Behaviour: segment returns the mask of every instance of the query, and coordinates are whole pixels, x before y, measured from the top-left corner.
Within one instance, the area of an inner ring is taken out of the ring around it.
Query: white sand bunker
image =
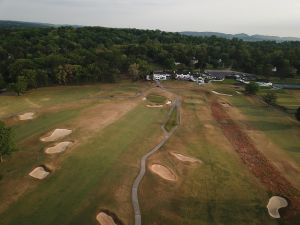
[[[220,103],[223,107],[227,108],[231,107],[231,105],[225,102],[220,102]]]
[[[197,162],[201,163],[201,160],[199,160],[195,158],[187,156],[177,153],[171,152],[171,156],[172,155],[179,160],[185,162],[195,163]]]
[[[63,142],[59,143],[52,147],[47,148],[45,151],[46,154],[56,154],[64,152],[64,151],[74,143],[68,141],[67,142]]]
[[[64,129],[55,129],[51,134],[51,135],[40,139],[41,141],[46,142],[50,142],[55,141],[66,136],[67,136],[72,133],[72,130]]]
[[[166,103],[166,105],[171,105],[172,103],[172,101],[168,100]]]
[[[34,117],[35,113],[31,112],[27,112],[29,113],[25,113],[18,116],[20,121],[21,119],[22,121],[25,120],[32,120]]]
[[[100,212],[97,216],[96,218],[98,222],[102,225],[117,225],[114,221],[112,217],[103,212]]]
[[[270,216],[274,218],[280,218],[280,215],[278,210],[281,208],[287,207],[288,205],[288,203],[286,199],[279,196],[274,196],[270,198],[267,206],[268,210]]]
[[[150,168],[152,171],[153,172],[158,175],[162,178],[169,181],[176,181],[176,177],[174,173],[168,168],[164,166],[157,164],[152,164]]]
[[[143,97],[142,100],[145,101],[148,99],[145,97]]]
[[[147,105],[147,107],[152,108],[162,108],[164,106],[162,105]]]
[[[46,178],[50,173],[47,171],[46,171],[44,167],[41,166],[36,168],[28,174],[30,175],[30,176],[37,179],[41,180]]]
[[[226,96],[232,97],[233,95],[226,94],[215,91],[213,91],[211,92],[217,95]]]

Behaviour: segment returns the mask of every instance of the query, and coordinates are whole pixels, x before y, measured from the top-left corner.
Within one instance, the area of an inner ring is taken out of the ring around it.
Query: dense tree
[[[12,90],[16,92],[18,96],[22,94],[27,90],[28,84],[27,78],[23,76],[18,76],[17,79],[16,83],[12,83],[11,86]]]
[[[121,76],[126,75],[131,71],[130,66],[134,64],[138,65],[139,71],[137,79],[143,79],[154,69],[167,70],[165,69],[183,71],[195,69],[203,70],[207,68],[232,68],[240,71],[259,74],[268,77],[274,75],[284,78],[300,74],[300,42],[288,42],[278,43],[270,41],[254,42],[247,42],[236,39],[229,40],[215,37],[195,37],[182,35],[178,33],[169,33],[156,30],[118,29],[95,27],[84,27],[80,28],[64,27],[57,28],[32,28],[20,29],[16,28],[0,30],[0,73],[2,77],[2,86],[18,82],[19,76],[27,78],[28,88],[32,88],[54,84],[67,84],[90,82],[114,82]],[[277,73],[272,72],[273,67],[277,67]]]
[[[295,116],[298,121],[300,121],[300,107],[298,107],[298,109],[296,111]]]
[[[9,155],[15,148],[12,136],[12,132],[10,128],[7,128],[3,122],[1,120],[0,123],[0,162],[3,162],[3,158],[5,155]]]
[[[251,82],[245,86],[245,93],[249,95],[254,95],[259,91],[259,87],[258,84],[255,83],[255,82]]]

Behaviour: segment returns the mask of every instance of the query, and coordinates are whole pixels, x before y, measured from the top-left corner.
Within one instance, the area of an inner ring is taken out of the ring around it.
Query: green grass
[[[138,162],[141,156],[151,148],[153,144],[152,137],[158,136],[160,128],[158,122],[163,115],[161,110],[150,110],[142,106],[140,106],[129,113],[119,121],[111,125],[99,133],[87,143],[74,150],[63,162],[61,169],[57,170],[45,180],[40,182],[35,189],[28,193],[20,199],[1,215],[1,224],[36,225],[70,224],[74,225],[79,224],[97,224],[95,217],[98,211],[102,208],[108,208],[116,213],[129,224],[132,223],[131,207],[129,194],[132,182],[138,171]],[[120,185],[124,185],[124,180],[127,181],[126,186],[127,193],[121,203],[116,196]],[[131,219],[127,218],[131,215]]]
[[[229,88],[225,86],[220,86],[223,84],[218,84],[220,85],[216,85],[216,88],[212,90],[219,92],[220,93],[231,95],[235,95],[237,94],[236,91],[236,89],[235,91],[231,85],[230,87],[232,88]]]
[[[68,110],[65,110],[58,112],[41,115],[41,116],[29,122],[25,122],[14,126],[12,127],[14,134],[14,135],[16,142],[24,141],[27,138],[33,135],[41,135],[46,132],[52,129],[59,124],[65,123],[75,117],[79,115],[80,111],[80,109],[72,109]]]
[[[32,110],[33,111],[38,110],[41,108],[62,104],[75,102],[86,99],[93,99],[97,100],[97,97],[112,96],[134,95],[141,89],[141,85],[133,83],[123,82],[116,84],[101,84],[78,86],[62,86],[42,88],[31,90],[27,92],[21,96],[6,96],[4,95],[0,96],[0,118],[4,118],[18,114],[23,112]]]
[[[293,114],[294,114],[297,108],[300,107],[300,99],[299,94],[300,96],[300,90],[275,90],[261,89],[258,94],[258,95],[262,97],[266,95],[268,93],[275,93],[277,97],[277,102],[276,100],[277,105],[284,107],[288,113]]]
[[[155,158],[153,162],[165,165],[172,169],[177,175],[179,180],[176,183],[164,181],[156,175],[150,172],[147,173],[147,177],[143,180],[141,191],[142,210],[145,225],[157,224],[174,225],[180,225],[184,224],[193,225],[210,225],[214,224],[231,225],[261,225],[259,224],[272,225],[277,224],[276,221],[270,218],[265,207],[268,200],[268,195],[264,189],[242,163],[236,153],[224,149],[219,139],[214,141],[207,132],[207,128],[204,127],[204,123],[210,123],[214,125],[214,121],[208,121],[206,117],[202,119],[201,106],[194,104],[192,108],[190,104],[183,104],[183,123]],[[179,152],[200,159],[203,163],[196,165],[186,164],[177,160],[166,151],[166,150]]]
[[[280,147],[300,166],[299,135],[300,124],[290,119],[289,116],[284,114],[284,113],[262,104],[254,103],[248,100],[243,96],[236,96],[235,98],[231,98],[230,100],[234,106],[239,108],[249,119],[246,123],[248,123],[256,129],[263,132],[276,144]]]
[[[171,114],[166,124],[165,123],[165,128],[169,133],[177,124],[177,107],[175,107],[171,113]]]
[[[147,96],[147,100],[153,103],[158,104],[164,104],[166,101],[166,97],[156,94],[150,94]]]

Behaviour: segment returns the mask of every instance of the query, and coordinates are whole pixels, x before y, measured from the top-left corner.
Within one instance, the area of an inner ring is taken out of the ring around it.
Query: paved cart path
[[[141,225],[142,223],[141,214],[138,196],[138,192],[139,186],[145,174],[146,170],[146,163],[148,158],[153,154],[159,150],[168,140],[172,135],[177,128],[177,127],[180,122],[180,102],[179,98],[176,98],[175,102],[174,102],[172,107],[168,114],[168,116],[165,123],[161,126],[161,128],[164,134],[164,137],[161,142],[152,149],[146,154],[142,157],[140,164],[140,171],[133,184],[132,189],[132,203],[134,211],[135,219],[135,225]],[[168,120],[172,114],[173,110],[177,110],[177,125],[169,132],[167,132],[165,128],[165,124]]]

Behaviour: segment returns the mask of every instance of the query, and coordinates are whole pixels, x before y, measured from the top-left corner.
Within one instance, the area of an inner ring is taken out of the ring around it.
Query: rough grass
[[[223,139],[219,137],[223,133],[217,130],[214,132],[207,134],[208,131],[204,124],[208,124],[215,126],[214,121],[209,119],[207,108],[198,104],[191,105],[183,104],[183,122],[179,128],[159,153],[152,157],[151,163],[160,163],[169,167],[178,175],[178,182],[173,183],[165,181],[153,174],[148,172],[146,177],[143,181],[140,193],[141,193],[143,220],[145,225],[151,224],[180,225],[184,224],[195,225],[209,225],[213,224],[234,225],[239,225],[243,224],[252,225],[266,224],[264,225],[278,224],[275,220],[271,219],[267,213],[265,206],[268,200],[268,195],[263,188],[244,166],[234,151],[229,151],[227,147],[228,143],[220,143]],[[185,154],[202,160],[204,164],[196,165],[190,165],[180,162],[170,155],[167,151],[173,151]],[[204,96],[199,95],[199,99]],[[189,98],[186,95],[184,99]]]
[[[138,171],[138,162],[142,154],[146,152],[152,147],[154,138],[160,133],[159,121],[163,115],[163,111],[150,110],[144,107],[140,106],[128,114],[119,121],[109,126],[99,133],[87,143],[81,146],[74,151],[65,159],[61,168],[52,174],[29,193],[24,196],[1,215],[1,224],[36,225],[42,224],[46,225],[59,224],[97,224],[95,218],[98,211],[102,208],[107,208],[114,212],[123,220],[128,224],[132,223],[132,213],[130,199],[130,188],[135,177]]]
[[[153,103],[158,104],[164,104],[166,101],[166,97],[161,95],[155,94],[150,94],[147,96],[147,100]]]

